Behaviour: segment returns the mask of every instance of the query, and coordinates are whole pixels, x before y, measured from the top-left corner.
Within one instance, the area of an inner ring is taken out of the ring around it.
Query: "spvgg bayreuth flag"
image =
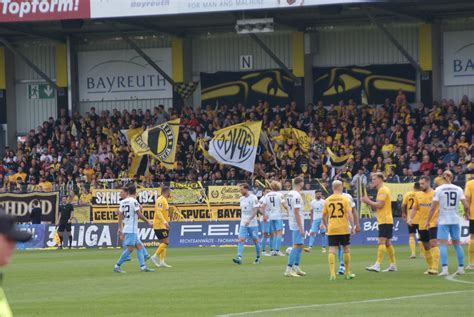
[[[250,172],[254,172],[254,167],[256,155],[261,129],[262,121],[256,122],[246,122],[224,128],[215,132],[213,138],[209,143],[209,154],[219,162],[223,164],[235,166]]]
[[[167,168],[173,168],[175,160],[176,150],[179,132],[180,119],[176,119],[171,121],[166,122],[146,131],[147,133],[147,143],[149,147],[151,154],[164,164],[161,164]]]
[[[122,130],[132,148],[133,152],[138,156],[147,155],[151,155],[161,162],[167,168],[173,168],[175,160],[176,148],[178,139],[180,119],[174,119],[176,120],[169,121],[147,130],[143,131],[139,129]]]

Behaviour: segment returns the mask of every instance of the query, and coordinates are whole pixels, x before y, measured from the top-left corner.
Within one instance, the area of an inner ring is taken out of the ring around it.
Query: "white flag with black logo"
[[[250,172],[254,171],[255,160],[260,134],[262,121],[258,121],[256,122],[246,122],[224,128],[215,132],[213,138],[209,143],[209,154],[219,162],[223,164],[235,166]]]

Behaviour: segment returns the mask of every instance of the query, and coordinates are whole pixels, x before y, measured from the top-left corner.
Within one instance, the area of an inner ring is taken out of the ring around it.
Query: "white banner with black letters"
[[[133,50],[113,50],[111,51],[90,51],[78,53],[79,87],[79,97],[81,101],[121,100],[138,99],[165,99],[172,98],[173,92],[171,84],[166,81],[161,75]],[[153,59],[160,68],[168,74],[171,74],[171,48],[154,48],[142,50]]]
[[[474,85],[474,30],[469,31],[451,32],[445,32],[443,38],[444,54],[443,58],[444,62],[444,83],[446,86],[461,85]]]

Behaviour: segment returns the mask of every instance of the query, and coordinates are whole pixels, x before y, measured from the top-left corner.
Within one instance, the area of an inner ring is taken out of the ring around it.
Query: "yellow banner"
[[[385,183],[385,185],[389,188],[391,195],[391,201],[402,201],[403,199],[403,195],[407,192],[413,190],[414,183]]]
[[[120,200],[120,189],[92,189],[92,195],[91,204],[93,207],[102,206],[113,206],[118,207]],[[141,188],[137,190],[137,198],[138,202],[142,205],[153,205],[161,193],[161,188]]]
[[[241,194],[240,193],[240,186],[209,186],[208,191],[209,203],[218,203],[222,204],[227,203],[239,203]]]
[[[211,206],[210,209],[207,205],[201,204],[194,204],[190,205],[171,205],[170,207],[171,221],[179,222],[180,221],[203,221],[218,220],[216,221],[225,220],[240,220],[241,214],[239,206],[233,205]],[[92,221],[95,223],[106,223],[117,222],[118,218],[116,212],[118,208],[110,208],[101,206],[92,208]],[[152,222],[154,215],[154,206],[143,206],[143,215]]]

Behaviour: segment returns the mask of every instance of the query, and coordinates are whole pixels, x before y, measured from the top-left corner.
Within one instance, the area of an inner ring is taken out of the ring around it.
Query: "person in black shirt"
[[[41,219],[42,211],[40,207],[40,204],[38,200],[34,200],[32,203],[33,209],[32,207],[31,214],[31,220],[32,224],[41,224]]]
[[[62,249],[63,243],[63,238],[64,232],[68,232],[69,240],[69,249],[72,245],[72,234],[71,221],[73,214],[74,207],[68,200],[68,196],[64,195],[61,200],[61,203],[59,207],[59,219],[58,223],[59,223],[58,233],[60,240],[60,245],[57,249]]]

